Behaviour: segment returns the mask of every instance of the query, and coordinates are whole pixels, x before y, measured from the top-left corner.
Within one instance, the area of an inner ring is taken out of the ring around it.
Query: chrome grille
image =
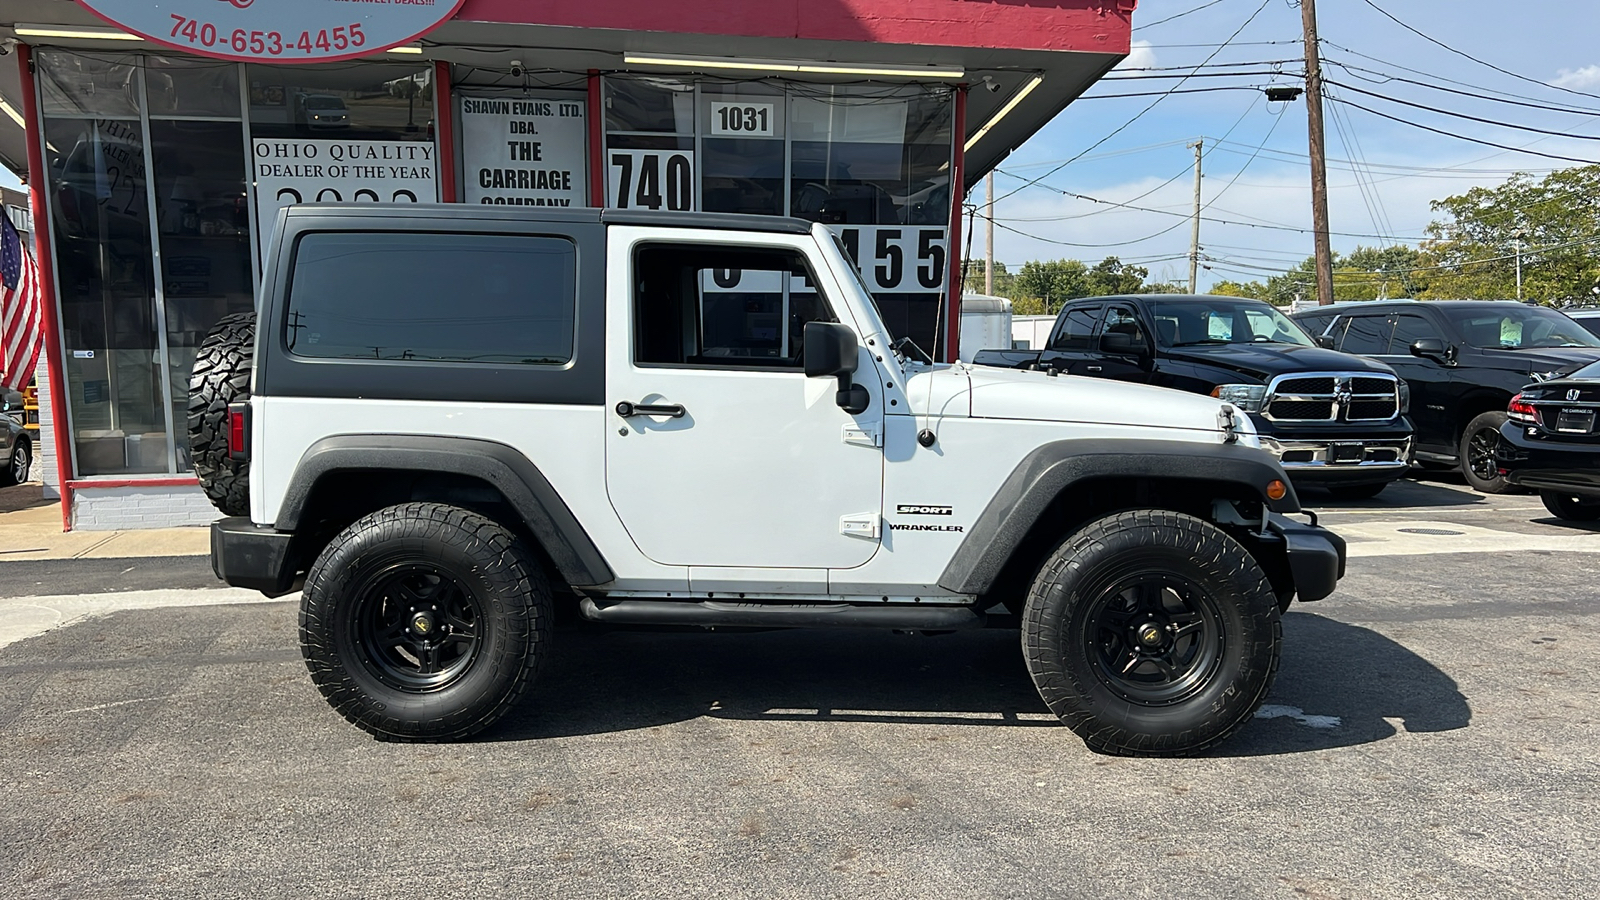
[[[1390,376],[1347,373],[1318,374],[1281,376],[1270,384],[1263,412],[1266,418],[1275,421],[1388,421],[1399,415],[1398,380]]]

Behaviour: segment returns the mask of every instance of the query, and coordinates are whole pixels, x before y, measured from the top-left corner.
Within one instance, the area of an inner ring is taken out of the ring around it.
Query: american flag
[[[42,310],[39,297],[38,276],[34,264],[8,214],[0,214],[0,389],[22,390],[33,377],[42,345]]]

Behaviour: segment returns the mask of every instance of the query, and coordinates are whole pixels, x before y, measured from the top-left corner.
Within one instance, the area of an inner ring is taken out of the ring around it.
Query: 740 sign
[[[78,0],[84,6],[104,20],[155,43],[206,56],[233,60],[290,63],[322,62],[368,56],[415,40],[455,14],[465,0],[431,0],[424,2],[349,3],[324,0],[136,0]]]

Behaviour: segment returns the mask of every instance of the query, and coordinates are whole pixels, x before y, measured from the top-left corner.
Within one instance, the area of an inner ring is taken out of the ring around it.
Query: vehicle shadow
[[[1427,508],[1478,506],[1488,504],[1485,495],[1446,486],[1451,483],[1448,475],[1442,479],[1434,479],[1435,473],[1427,473],[1430,480],[1418,480],[1412,476],[1392,482],[1376,497],[1362,500],[1340,499],[1327,490],[1316,486],[1296,487],[1303,504],[1313,509],[1376,509],[1396,507]],[[1454,476],[1458,484],[1464,485],[1464,481],[1458,476]]]
[[[627,731],[707,717],[747,721],[860,722],[906,725],[930,724],[1020,728],[1062,728],[1062,740],[1074,740],[1043,705],[1025,669],[1015,630],[997,629],[927,637],[868,631],[778,631],[742,634],[616,631],[575,628],[558,633],[554,658],[521,707],[479,739],[493,741],[526,740]],[[1390,719],[1403,720],[1408,731],[1443,731],[1466,727],[1472,714],[1453,680],[1414,652],[1368,629],[1302,613],[1286,615],[1283,665],[1264,711],[1272,720],[1255,720],[1218,750],[1220,756],[1256,756],[1309,751],[1378,741],[1396,733]]]

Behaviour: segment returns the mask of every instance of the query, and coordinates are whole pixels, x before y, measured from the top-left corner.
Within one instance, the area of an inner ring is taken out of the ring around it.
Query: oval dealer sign
[[[417,39],[454,15],[465,0],[79,0],[87,9],[111,23],[158,44],[205,56],[249,62],[308,63],[341,60],[370,55]]]

